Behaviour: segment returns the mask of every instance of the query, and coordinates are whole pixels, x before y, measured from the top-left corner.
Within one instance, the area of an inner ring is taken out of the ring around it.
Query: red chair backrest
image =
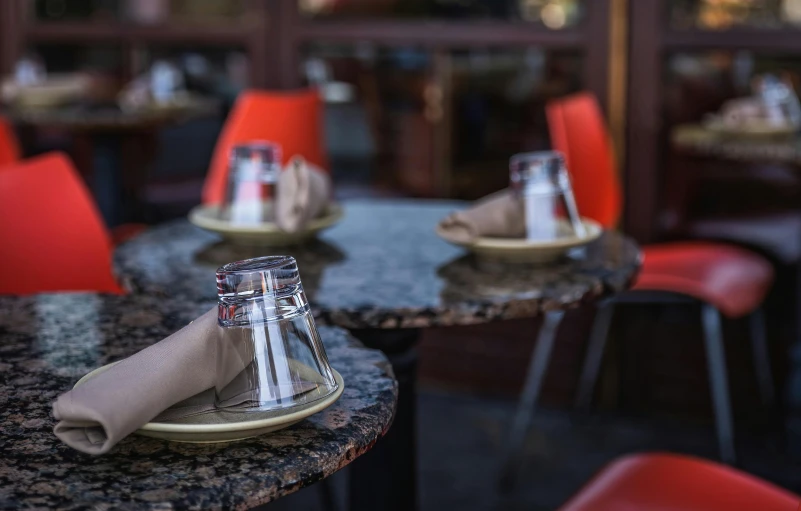
[[[17,138],[11,125],[4,119],[0,116],[0,166],[1,166],[16,162],[20,159],[21,152]]]
[[[550,101],[546,107],[546,112],[552,145],[554,149],[563,153],[571,176],[578,209],[581,215],[593,219],[607,228],[615,227],[621,215],[622,203],[622,193],[618,178],[610,136],[597,100],[590,93],[579,93],[557,100]]]
[[[122,290],[114,279],[112,267],[112,246],[106,229],[91,196],[69,159],[61,153],[49,153],[39,157],[9,165],[0,169],[0,294],[22,295],[43,292],[74,291],[93,291],[121,294]]]
[[[301,155],[308,161],[323,169],[328,168],[323,138],[322,103],[317,90],[309,89],[300,91],[288,92],[246,91],[239,96],[227,120],[216,145],[210,169],[205,182],[203,192],[203,204],[215,204],[223,201],[227,180],[230,149],[237,144],[257,140],[274,142],[281,145],[284,164],[294,155]]]

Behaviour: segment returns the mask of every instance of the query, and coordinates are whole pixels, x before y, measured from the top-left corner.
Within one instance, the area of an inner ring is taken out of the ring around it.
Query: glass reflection
[[[38,327],[36,339],[36,348],[53,373],[69,377],[80,377],[98,367],[101,362],[101,349],[105,339],[98,326],[103,305],[102,297],[91,294],[44,294],[34,297],[36,304],[35,308]],[[80,332],[80,335],[64,335],[65,332]]]

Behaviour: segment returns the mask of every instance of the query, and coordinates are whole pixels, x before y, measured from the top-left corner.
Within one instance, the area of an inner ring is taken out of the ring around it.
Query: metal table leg
[[[397,410],[392,426],[385,436],[377,442],[375,447],[351,464],[349,497],[351,510],[363,510],[412,511],[418,508],[417,479],[417,432],[416,409],[417,346],[421,332],[416,329],[390,330],[351,330],[353,335],[368,347],[382,350],[389,358],[399,384],[399,394]]]

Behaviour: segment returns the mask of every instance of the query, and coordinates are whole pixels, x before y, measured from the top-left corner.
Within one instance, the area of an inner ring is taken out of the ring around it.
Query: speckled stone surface
[[[263,504],[328,476],[371,448],[390,426],[397,400],[397,385],[387,361],[380,352],[365,349],[341,329],[327,327],[319,329],[332,366],[343,375],[346,390],[333,406],[290,428],[262,437],[224,444],[180,444],[131,435],[105,456],[93,457],[74,450],[59,442],[51,431],[55,423],[50,414],[52,401],[90,370],[129,355],[161,339],[208,309],[208,304],[168,301],[142,296],[113,297],[90,294],[62,294],[20,298],[0,297],[0,470],[0,509],[241,509]]]
[[[611,231],[588,247],[584,256],[543,266],[483,262],[438,238],[433,228],[448,213],[467,205],[459,202],[411,200],[359,200],[345,203],[345,217],[341,223],[322,234],[319,240],[305,246],[274,249],[242,247],[222,242],[218,236],[201,230],[182,220],[151,229],[118,249],[116,257],[117,271],[126,285],[136,292],[158,296],[177,295],[193,301],[212,301],[216,298],[215,269],[226,262],[266,255],[287,254],[297,258],[304,286],[320,322],[350,328],[420,328],[434,326],[475,324],[493,320],[535,316],[545,310],[572,307],[627,288],[639,267],[639,251],[634,241]]]
[[[745,162],[754,161],[769,161],[778,163],[801,164],[801,137],[796,136],[768,137],[763,136],[741,137],[726,136],[706,129],[700,125],[684,125],[676,127],[673,131],[672,138],[674,147],[682,151],[703,156],[718,157]]]

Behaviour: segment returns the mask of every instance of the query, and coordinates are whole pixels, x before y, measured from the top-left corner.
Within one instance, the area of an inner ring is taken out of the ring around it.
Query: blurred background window
[[[111,20],[141,24],[154,24],[169,21],[185,23],[205,23],[209,24],[230,23],[243,20],[247,11],[245,0],[31,0],[33,18],[38,21],[47,22],[72,21],[107,21]]]
[[[410,47],[389,48],[371,44],[335,45],[315,43],[305,48],[304,71],[306,83],[320,86],[327,105],[327,137],[335,173],[341,181],[373,182],[385,188],[400,188],[414,194],[474,198],[506,186],[508,155],[516,152],[547,148],[549,144],[543,111],[545,100],[581,89],[582,59],[580,53],[568,51],[546,51],[539,48],[499,49],[473,49],[434,51]]]
[[[797,28],[801,26],[801,1],[797,0],[674,0],[669,3],[671,26],[676,29],[683,29],[724,30],[737,27],[747,27],[757,29],[773,29],[785,26]]]
[[[580,0],[299,0],[298,5],[301,14],[310,18],[329,19],[385,19],[389,18],[410,19],[439,19],[452,20],[457,19],[472,20],[481,19],[514,20],[541,24],[547,28],[556,30],[574,26],[581,20],[582,6]]]

